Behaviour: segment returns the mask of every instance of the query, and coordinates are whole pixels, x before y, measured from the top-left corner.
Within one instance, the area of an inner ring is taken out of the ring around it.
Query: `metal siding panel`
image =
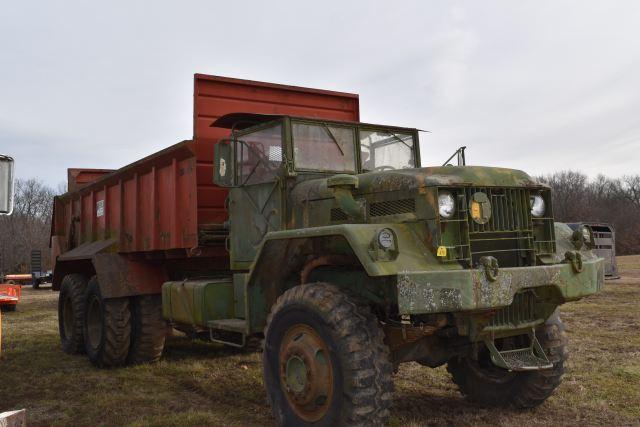
[[[171,238],[174,231],[172,226],[173,222],[174,211],[172,203],[173,199],[172,195],[174,191],[175,184],[172,178],[172,165],[168,165],[157,169],[156,175],[158,189],[157,194],[157,198],[158,236],[157,247],[161,249],[167,249],[171,248]]]
[[[197,210],[196,163],[196,159],[192,157],[178,162],[177,169],[177,207],[179,234],[179,246],[185,248],[192,248],[198,245],[197,236]]]
[[[104,209],[107,209],[106,203],[106,199],[104,187],[102,189],[95,192],[94,203],[94,212],[93,219],[95,223],[96,229],[95,228],[93,239],[104,239],[105,230],[106,226],[106,215]],[[95,204],[102,200],[103,206],[103,211],[100,217],[97,216],[97,205]]]
[[[120,189],[118,185],[114,185],[110,186],[107,186],[107,201],[108,209],[106,213],[105,213],[108,217],[107,238],[116,238],[118,237],[121,224],[120,221]]]
[[[139,238],[138,249],[144,251],[153,250],[154,230],[155,215],[153,203],[154,193],[155,192],[152,172],[150,172],[139,175],[138,216],[138,234]]]

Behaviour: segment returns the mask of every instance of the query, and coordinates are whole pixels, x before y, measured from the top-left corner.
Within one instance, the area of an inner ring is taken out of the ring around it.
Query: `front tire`
[[[75,354],[84,352],[83,326],[85,309],[85,293],[87,285],[87,281],[84,276],[77,274],[69,274],[64,277],[61,284],[58,303],[59,334],[63,351],[69,354]]]
[[[382,331],[376,318],[366,306],[357,304],[337,287],[326,283],[316,283],[293,287],[279,297],[268,318],[265,330],[265,347],[263,353],[264,378],[268,397],[274,414],[279,425],[312,425],[316,426],[335,425],[382,425],[388,419],[393,385],[391,377],[392,367]]]
[[[95,275],[88,283],[85,305],[86,309],[84,319],[84,325],[85,350],[91,362],[98,367],[111,367],[120,366],[125,363],[130,346],[131,330],[131,316],[128,298],[103,299],[101,295],[98,281]]]
[[[473,360],[470,356],[458,357],[452,359],[448,362],[447,369],[463,395],[470,400],[488,406],[506,406],[510,405],[520,408],[531,408],[542,404],[553,392],[561,382],[564,371],[564,363],[567,359],[565,328],[557,310],[543,325],[536,330],[536,336],[553,366],[549,369],[525,372],[510,372],[504,369],[494,366],[488,358],[488,352],[484,346],[479,350],[478,360]]]

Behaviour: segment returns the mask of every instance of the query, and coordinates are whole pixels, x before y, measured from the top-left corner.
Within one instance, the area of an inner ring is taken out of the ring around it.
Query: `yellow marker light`
[[[439,246],[437,249],[437,256],[440,257],[446,257],[447,255],[447,248],[444,246]]]
[[[472,201],[471,206],[471,215],[474,220],[478,220],[482,218],[481,204],[480,203],[476,201]]]

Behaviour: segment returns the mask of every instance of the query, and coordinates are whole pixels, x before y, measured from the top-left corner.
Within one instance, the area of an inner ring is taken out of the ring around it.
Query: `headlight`
[[[440,191],[438,196],[439,212],[440,216],[444,218],[451,218],[455,212],[455,200],[453,196],[450,192],[446,191]]]
[[[381,247],[385,249],[389,249],[393,247],[394,245],[394,235],[392,231],[388,229],[381,229],[378,235],[378,242],[380,246]]]
[[[545,202],[542,196],[538,194],[531,196],[530,202],[531,206],[531,214],[535,217],[542,217],[545,213]]]

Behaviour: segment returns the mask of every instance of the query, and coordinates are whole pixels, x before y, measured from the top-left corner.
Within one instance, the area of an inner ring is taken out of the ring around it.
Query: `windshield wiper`
[[[392,136],[406,146],[411,150],[413,150],[413,147],[406,143],[404,140],[394,133],[393,132],[389,132]]]
[[[342,156],[346,155],[345,154],[340,145],[328,126],[327,125],[323,123],[323,126],[325,130],[330,137],[338,148]]]

